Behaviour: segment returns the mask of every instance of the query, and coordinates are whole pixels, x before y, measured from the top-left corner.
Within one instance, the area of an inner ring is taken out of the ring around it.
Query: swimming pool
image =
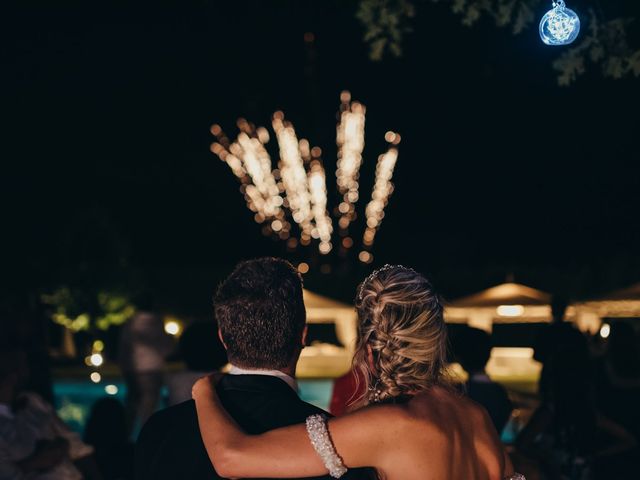
[[[60,417],[76,432],[82,432],[86,423],[91,407],[95,401],[106,396],[114,397],[124,402],[126,394],[126,386],[121,379],[106,380],[99,383],[77,379],[59,379],[54,382],[54,393],[56,409]],[[321,408],[328,411],[333,383],[332,379],[304,379],[298,381],[300,398]],[[159,408],[166,407],[167,390],[162,392],[162,398]]]
[[[59,415],[74,431],[82,433],[92,406],[95,401],[106,396],[114,397],[124,402],[127,388],[121,379],[106,380],[99,383],[77,379],[59,379],[54,384],[54,392],[56,408]],[[303,400],[328,411],[334,379],[299,379],[298,383],[300,396]],[[520,420],[514,415],[501,434],[502,441],[509,444],[513,442],[522,427]],[[166,407],[167,392],[163,391],[159,409]],[[518,413],[517,409],[514,414]]]

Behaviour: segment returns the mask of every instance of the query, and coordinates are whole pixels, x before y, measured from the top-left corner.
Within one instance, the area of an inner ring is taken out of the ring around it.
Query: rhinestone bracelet
[[[336,478],[342,477],[347,471],[341,459],[336,452],[328,431],[326,419],[323,415],[317,414],[309,416],[306,420],[306,428],[311,444],[327,469],[331,477]]]

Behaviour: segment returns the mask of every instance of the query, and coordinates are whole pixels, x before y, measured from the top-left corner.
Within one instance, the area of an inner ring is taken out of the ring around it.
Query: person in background
[[[349,411],[365,393],[365,380],[357,378],[358,372],[352,368],[349,372],[336,379],[333,386],[332,395],[330,402],[330,411],[332,415],[337,416],[343,415]]]
[[[610,335],[607,340],[606,351],[597,368],[598,405],[605,414],[624,426],[640,440],[640,377],[640,346],[638,342],[638,337],[634,329],[629,323],[621,322],[616,322],[611,325]]]
[[[462,368],[468,373],[468,379],[465,386],[466,394],[473,400],[482,405],[487,411],[496,429],[500,434],[510,417],[513,407],[506,390],[503,386],[491,380],[487,374],[485,369],[490,357],[492,347],[490,335],[485,331],[475,328],[466,328],[460,335],[459,339],[460,343],[457,355]]]
[[[520,453],[538,462],[547,479],[556,480],[581,480],[594,478],[596,464],[626,453],[636,448],[636,441],[624,428],[604,416],[597,410],[595,401],[593,367],[586,339],[576,328],[569,326],[546,353],[543,376],[545,380],[541,387],[541,404],[516,440],[516,446]],[[605,443],[598,440],[607,436]]]
[[[302,422],[307,416],[326,412],[299,399],[295,377],[296,366],[306,338],[306,314],[302,293],[302,279],[296,268],[286,260],[275,258],[260,258],[239,263],[231,274],[220,286],[214,299],[215,315],[232,368],[221,380],[220,391],[224,402],[238,422],[254,434],[277,427]],[[155,413],[144,426],[136,442],[135,463],[136,480],[160,480],[167,479],[212,480],[221,478],[213,467],[203,444],[194,401],[190,400]],[[204,349],[209,349],[213,342],[203,342]],[[316,479],[331,480],[328,475]],[[364,478],[352,475],[351,479]]]
[[[186,328],[179,340],[179,353],[186,366],[186,370],[166,375],[166,383],[168,390],[168,406],[174,405],[191,399],[191,393],[193,385],[198,379],[208,374],[218,371],[227,364],[227,357],[225,348],[218,336],[217,325],[213,322],[195,322]]]
[[[149,296],[143,296],[137,302],[138,312],[125,324],[121,333],[119,345],[119,363],[127,388],[126,406],[128,430],[134,433],[154,412],[158,406],[164,376],[165,358],[174,350],[174,343],[172,337],[165,333],[162,318],[153,312],[152,302]]]
[[[558,343],[547,345],[540,388],[541,404],[516,440],[516,447],[524,454],[538,461],[545,475],[551,479],[571,479],[592,478],[596,438],[596,427],[597,417],[593,393],[591,365],[587,342],[576,329],[568,329],[562,335],[557,337]]]
[[[0,480],[63,480],[100,479],[93,457],[93,448],[85,443],[62,422],[51,405],[38,395],[23,389],[29,378],[28,364],[25,352],[15,347],[8,347],[0,350]]]
[[[565,316],[568,303],[567,299],[562,295],[557,294],[553,296],[551,303],[551,323],[543,326],[536,337],[534,343],[534,353],[533,358],[544,366],[555,350],[556,346],[567,342],[571,342],[574,328],[572,324],[565,321]],[[539,394],[543,394],[547,389],[546,384],[547,380],[546,375],[549,370],[543,368],[539,382]]]
[[[133,480],[133,459],[134,449],[133,444],[129,439],[127,428],[125,408],[119,400],[111,397],[104,397],[93,404],[84,432],[84,441],[94,447],[96,461],[104,480]]]
[[[640,351],[639,338],[631,324],[619,321],[612,324],[604,355],[598,359],[596,371],[596,395],[598,408],[605,415],[623,427],[633,435],[636,441],[640,443],[640,385]],[[622,475],[629,471],[640,472],[640,448],[634,450],[619,456],[608,464],[611,478],[620,478],[613,475]]]

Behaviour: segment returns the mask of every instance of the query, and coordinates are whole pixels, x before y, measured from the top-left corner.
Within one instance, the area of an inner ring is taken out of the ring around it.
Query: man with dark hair
[[[218,391],[224,406],[245,431],[256,434],[276,428],[304,422],[309,415],[324,412],[298,398],[295,377],[295,367],[304,344],[306,333],[306,317],[303,300],[301,279],[295,268],[287,261],[275,258],[261,258],[240,263],[219,288],[214,300],[220,338],[225,346],[232,369],[218,384]],[[211,464],[200,436],[194,402],[191,400],[157,413],[147,422],[139,437],[136,450],[136,480],[155,480],[185,478],[193,480],[219,478]],[[349,478],[359,478],[356,470]]]
[[[295,365],[304,344],[306,333],[306,315],[303,299],[301,278],[296,269],[287,261],[274,258],[264,258],[240,263],[233,272],[219,288],[214,300],[214,308],[221,338],[227,349],[227,353],[230,363],[236,367],[265,370],[286,370],[286,374],[293,377],[295,373]]]

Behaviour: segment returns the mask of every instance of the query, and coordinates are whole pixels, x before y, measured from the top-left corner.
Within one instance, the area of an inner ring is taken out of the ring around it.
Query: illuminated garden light
[[[104,359],[101,353],[93,353],[93,354],[88,357],[88,358],[90,365],[97,367],[101,366],[104,362]]]
[[[115,395],[117,394],[119,390],[117,386],[112,384],[110,384],[105,386],[105,393],[107,393],[109,395]]]
[[[521,305],[501,305],[497,307],[496,312],[499,316],[508,317],[518,317],[524,315],[524,307]]]
[[[603,323],[599,331],[599,334],[603,339],[607,339],[609,337],[611,330],[611,328],[609,324],[605,323]]]
[[[572,10],[566,7],[564,0],[554,0],[552,9],[547,12],[542,18],[539,25],[539,33],[542,40],[546,45],[556,46],[567,45],[573,42],[577,37],[580,30],[580,21],[578,15]]]
[[[90,374],[90,378],[93,383],[99,383],[101,380],[101,374],[98,372],[93,372]]]
[[[165,332],[170,335],[174,336],[178,335],[181,331],[181,326],[177,321],[173,320],[168,320],[170,321],[165,322],[164,327]]]

